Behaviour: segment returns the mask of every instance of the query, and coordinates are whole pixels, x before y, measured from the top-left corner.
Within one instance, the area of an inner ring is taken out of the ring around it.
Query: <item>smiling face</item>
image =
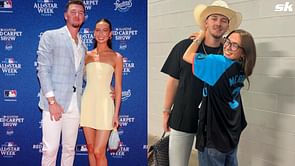
[[[228,18],[222,15],[218,14],[211,14],[205,21],[205,28],[211,36],[217,39],[220,39],[228,29],[229,27],[229,22]]]
[[[80,27],[83,23],[85,19],[85,14],[83,6],[76,4],[70,4],[67,10],[64,14],[64,17],[67,23],[67,25],[68,25],[74,28],[80,28]]]
[[[112,35],[111,31],[110,26],[109,24],[103,21],[101,21],[97,23],[94,31],[95,40],[96,40],[98,44],[105,43],[110,39]]]
[[[244,56],[243,53],[243,48],[241,46],[241,37],[239,33],[231,33],[229,37],[225,39],[225,42],[223,48],[224,52],[224,56],[228,58],[233,60],[237,60],[242,59],[240,58]]]

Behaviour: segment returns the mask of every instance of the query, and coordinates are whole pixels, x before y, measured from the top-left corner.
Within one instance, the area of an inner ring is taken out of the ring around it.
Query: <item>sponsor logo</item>
[[[13,158],[15,156],[17,155],[15,154],[21,150],[19,146],[13,142],[6,142],[0,146],[0,151],[2,156],[6,158]]]
[[[123,60],[123,75],[128,75],[131,71],[134,67],[135,69],[135,64],[130,60],[126,57],[124,57]]]
[[[14,131],[13,130],[8,128],[6,132],[6,135],[10,136],[14,134]]]
[[[12,0],[0,0],[0,10],[2,8],[7,9],[11,9],[12,7]]]
[[[134,29],[131,28],[133,27],[124,27],[120,28],[114,28],[116,29],[112,31],[113,35],[115,38],[115,40],[122,41],[127,41],[131,39],[133,35],[134,36],[137,36],[138,32],[138,30]]]
[[[129,123],[134,123],[135,121],[135,117],[129,117],[129,115],[120,115],[119,119],[120,123],[120,127],[121,126],[125,127],[129,125]]]
[[[125,12],[129,11],[129,10],[132,6],[132,0],[124,0],[126,1],[122,0],[116,0],[114,4],[115,5],[115,9],[113,10],[121,12]]]
[[[4,115],[4,117],[3,115],[1,119],[0,117],[0,123],[2,123],[2,126],[5,127],[16,127],[19,125],[17,124],[22,124],[24,122],[24,118],[20,117],[16,115]]]
[[[122,101],[124,101],[128,100],[131,96],[131,91],[129,88],[127,91],[123,91],[122,94]]]
[[[55,4],[53,0],[37,0],[37,2],[35,2],[33,8],[38,10],[36,11],[42,16],[52,16],[54,14],[55,10],[56,9],[58,8],[58,4],[56,2]]]
[[[14,28],[0,28],[0,40],[2,41],[6,41],[10,42],[11,41],[15,41],[17,37],[21,37],[22,35],[22,31],[18,31]]]
[[[128,46],[126,41],[120,41],[119,48],[121,50],[126,50]]]
[[[118,150],[116,151],[111,151],[108,149],[107,149],[110,153],[110,155],[114,158],[122,158],[130,151],[130,147],[126,145],[122,142],[120,142],[120,145]]]
[[[85,9],[87,10],[91,10],[93,6],[97,6],[99,4],[99,0],[83,0],[84,6],[85,4]]]
[[[4,90],[3,94],[4,96],[4,101],[16,101],[17,94],[17,90],[13,89],[14,90]]]
[[[13,9],[12,11],[13,7],[13,3],[12,0],[0,0],[0,13],[13,13]]]
[[[0,68],[5,75],[6,76],[13,76],[17,75],[19,71],[22,67],[23,66],[19,63],[13,58],[5,58],[5,60],[0,63]]]
[[[274,11],[279,12],[293,12],[293,4],[292,4],[289,2],[284,2],[286,3],[276,4],[274,10]]]
[[[32,149],[34,150],[38,150],[39,153],[42,153],[43,143],[41,142],[37,144],[33,144]]]
[[[5,129],[6,127],[6,135],[10,136],[14,134],[14,128],[18,126],[18,125],[23,123],[24,122],[24,118],[14,115],[7,116],[5,115],[1,117],[0,118],[0,122]]]
[[[13,45],[9,42],[6,42],[5,47],[6,52],[7,51],[11,51],[13,49]]]
[[[81,40],[82,40],[87,47],[89,47],[93,44],[94,34],[93,36],[93,31],[90,30],[90,28],[81,28],[80,33]]]
[[[85,144],[77,144],[76,147],[75,151],[76,149],[76,155],[88,155],[87,152],[88,152],[87,147]]]

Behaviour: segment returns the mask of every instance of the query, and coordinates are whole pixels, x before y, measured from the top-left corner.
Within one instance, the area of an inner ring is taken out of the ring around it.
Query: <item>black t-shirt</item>
[[[189,39],[185,39],[176,44],[171,51],[162,68],[161,72],[165,73],[179,80],[179,84],[174,101],[173,108],[169,120],[169,126],[174,129],[177,130],[190,133],[194,133],[197,131],[198,123],[198,113],[199,109],[198,106],[202,98],[202,94],[203,82],[192,74],[192,65],[186,62],[182,58],[184,53],[193,40]],[[214,48],[209,47],[205,46],[206,51],[208,54],[211,53],[217,54],[218,52],[222,53],[222,44],[220,47]],[[197,52],[204,53],[204,49],[200,46]]]
[[[197,54],[194,59],[194,63],[193,64],[194,68],[193,72],[195,76],[199,78],[206,83],[203,92],[203,96],[202,103],[199,114],[199,124],[197,134],[196,148],[202,151],[204,147],[213,148],[225,153],[232,151],[237,146],[242,130],[246,127],[247,123],[245,117],[240,93],[240,89],[244,86],[245,75],[241,63],[236,61],[231,60],[221,55],[212,55],[205,56],[202,54]]]

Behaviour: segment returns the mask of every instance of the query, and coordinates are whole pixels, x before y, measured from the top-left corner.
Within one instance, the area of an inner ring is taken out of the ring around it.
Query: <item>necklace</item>
[[[207,57],[208,54],[204,45],[204,42],[202,42],[202,47],[203,51]],[[220,54],[221,53],[221,49],[222,47],[220,45],[216,54]]]

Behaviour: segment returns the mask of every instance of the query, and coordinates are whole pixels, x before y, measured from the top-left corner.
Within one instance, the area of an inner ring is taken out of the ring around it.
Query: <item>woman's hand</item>
[[[113,128],[117,129],[119,126],[119,116],[118,115],[114,115],[113,118],[113,123],[112,121],[113,125]]]
[[[202,31],[196,32],[195,32],[188,37],[193,40],[197,40],[202,41],[204,38],[205,32],[201,30]]]

